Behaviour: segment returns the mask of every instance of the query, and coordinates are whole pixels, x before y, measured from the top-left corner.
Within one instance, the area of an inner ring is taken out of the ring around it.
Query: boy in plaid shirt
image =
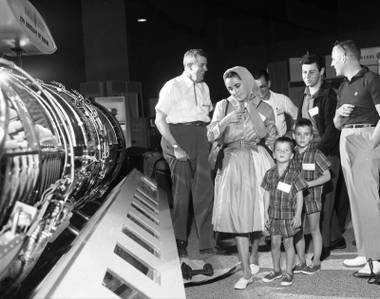
[[[329,169],[331,164],[327,157],[311,143],[313,136],[313,123],[308,119],[302,118],[297,121],[294,131],[294,138],[297,144],[291,167],[299,171],[301,176],[306,181],[308,189],[303,192],[304,204],[304,209],[312,237],[313,243],[313,255],[312,264],[307,266],[305,258],[305,241],[303,231],[299,232],[295,238],[297,253],[299,260],[299,264],[295,266],[294,273],[313,274],[321,270],[321,265],[320,258],[322,250],[322,236],[320,230],[320,213],[322,209],[322,198],[323,184],[330,180],[331,176]]]
[[[290,162],[293,156],[294,144],[290,138],[286,137],[280,137],[275,142],[273,156],[276,161],[276,165],[267,171],[261,185],[266,191],[264,195],[264,202],[265,206],[264,210],[265,222],[266,227],[271,236],[271,249],[273,265],[274,270],[263,278],[263,282],[270,282],[277,279],[282,278],[281,285],[288,286],[293,283],[293,273],[292,271],[295,252],[293,241],[293,237],[301,227],[301,217],[303,201],[302,190],[307,187],[306,183],[299,175],[299,171],[290,167]],[[283,275],[280,268],[281,242],[282,237],[286,253],[286,271]]]

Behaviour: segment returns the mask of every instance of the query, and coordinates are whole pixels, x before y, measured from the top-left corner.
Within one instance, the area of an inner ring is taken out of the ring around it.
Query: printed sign
[[[55,52],[57,48],[48,28],[42,17],[34,6],[28,0],[0,0],[0,52],[10,55],[16,55],[15,50],[20,49],[21,53],[25,55],[42,54],[51,54]]]

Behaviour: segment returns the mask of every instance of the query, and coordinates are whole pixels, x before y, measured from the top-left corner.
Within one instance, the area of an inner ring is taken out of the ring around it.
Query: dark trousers
[[[173,194],[173,225],[176,239],[186,241],[188,236],[187,222],[188,223],[190,201],[192,198],[194,213],[194,217],[197,234],[199,238],[199,250],[206,249],[214,246],[213,230],[211,222],[213,203],[213,183],[211,177],[211,171],[208,162],[208,156],[210,145],[207,139],[205,126],[185,125],[170,125],[170,131],[180,147],[186,151],[191,160],[184,161],[180,161],[175,158],[173,149],[163,137],[161,143],[164,156],[170,167],[173,186],[172,190]]]
[[[330,171],[331,173],[331,180],[324,185],[324,189],[322,197],[323,202],[322,206],[321,219],[321,230],[323,245],[323,247],[329,247],[331,242],[335,241],[342,237],[342,229],[337,216],[335,208],[336,203],[336,195],[339,193],[337,189],[337,185],[339,176],[342,175],[341,170],[341,166],[339,157],[335,156],[328,156],[328,158],[331,163]]]

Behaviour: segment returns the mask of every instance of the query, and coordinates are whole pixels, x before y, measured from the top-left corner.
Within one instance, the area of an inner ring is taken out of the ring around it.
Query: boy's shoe
[[[262,281],[265,282],[271,282],[277,279],[279,279],[283,276],[282,275],[281,271],[277,272],[271,271],[270,273],[263,277]]]
[[[309,265],[311,266],[306,266],[301,272],[304,274],[309,274],[307,275],[313,274],[317,272],[321,271],[321,265],[311,265],[313,266]]]
[[[253,275],[257,274],[260,270],[260,269],[259,265],[254,264],[250,264],[250,268],[252,275]]]
[[[293,284],[294,278],[293,280],[293,275],[286,272],[285,272],[282,277],[281,284],[283,286],[289,286]]]
[[[302,263],[304,264],[299,264],[301,265],[297,264],[293,269],[293,273],[296,274],[302,273],[303,270],[307,267],[306,263]]]
[[[235,289],[241,290],[246,289],[246,287],[254,281],[254,279],[252,275],[249,279],[244,279],[246,278],[242,277],[235,283],[234,288]]]

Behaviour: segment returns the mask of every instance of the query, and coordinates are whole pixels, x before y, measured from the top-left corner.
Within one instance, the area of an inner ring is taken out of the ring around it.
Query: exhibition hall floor
[[[322,271],[312,275],[296,274],[293,285],[288,287],[282,287],[279,280],[271,283],[266,283],[262,282],[262,278],[272,269],[272,264],[270,251],[264,251],[262,246],[260,250],[260,264],[261,270],[255,277],[254,282],[248,286],[246,290],[234,290],[233,285],[241,276],[241,272],[239,269],[232,274],[221,279],[199,285],[186,286],[186,297],[190,299],[211,298],[249,298],[288,299],[295,298],[297,299],[310,298],[314,299],[319,298],[345,298],[349,299],[364,298],[380,298],[380,285],[372,285],[367,283],[367,279],[353,277],[352,273],[360,268],[345,268],[342,263],[344,259],[351,258],[356,256],[355,247],[352,243],[354,239],[352,227],[348,226],[344,235],[347,244],[347,248],[340,250],[334,250],[328,258],[322,262]],[[193,243],[189,248],[189,254],[190,258],[199,258],[197,251],[196,237],[193,228],[189,239]],[[230,265],[238,261],[236,253],[220,258]],[[309,263],[312,254],[308,252],[307,257]]]

